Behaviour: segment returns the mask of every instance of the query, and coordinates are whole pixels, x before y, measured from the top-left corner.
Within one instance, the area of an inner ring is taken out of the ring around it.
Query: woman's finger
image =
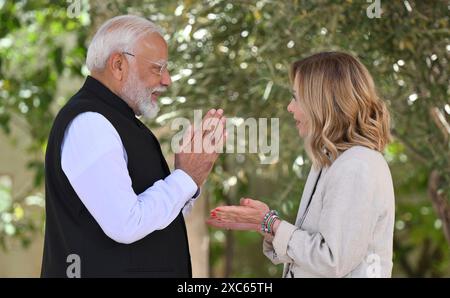
[[[248,215],[251,210],[247,207],[241,206],[225,206],[223,207],[217,208],[213,210],[216,214],[225,217],[241,217],[247,215]]]
[[[245,211],[233,212],[235,211],[228,212],[224,212],[218,211],[214,212],[213,217],[215,217],[224,220],[228,220],[238,222],[251,222],[260,221],[259,217],[260,217],[258,213],[255,212],[255,209],[245,207],[246,209]]]
[[[224,213],[239,213],[244,210],[245,207],[241,206],[220,206],[222,207],[218,207],[214,209],[212,210],[214,211]]]
[[[248,223],[237,223],[225,222],[214,219],[208,219],[206,222],[207,224],[217,228],[225,229],[240,230],[250,230],[257,231],[259,230],[259,226],[254,224]]]
[[[252,198],[242,198],[240,202],[242,206],[244,206],[261,209],[262,208],[268,208],[267,204],[264,203],[260,201],[251,199]]]

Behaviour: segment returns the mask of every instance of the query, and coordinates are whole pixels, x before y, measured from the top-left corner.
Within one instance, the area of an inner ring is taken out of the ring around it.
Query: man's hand
[[[222,147],[225,142],[226,124],[225,126],[226,119],[223,115],[223,110],[219,109],[220,110],[211,109],[206,115],[203,120],[200,128],[195,131],[190,127],[183,138],[182,149],[180,153],[175,154],[175,168],[180,169],[187,173],[199,187],[204,183],[212,168],[219,154],[218,152]]]

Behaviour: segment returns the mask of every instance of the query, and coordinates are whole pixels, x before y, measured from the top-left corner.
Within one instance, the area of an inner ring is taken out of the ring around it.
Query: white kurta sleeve
[[[131,243],[141,239],[156,230],[164,229],[175,219],[186,204],[198,190],[197,186],[190,176],[178,168],[163,180],[157,181],[141,194],[137,195],[132,188],[132,184],[127,167],[127,156],[119,135],[110,122],[101,113],[87,112],[79,115],[71,122],[66,130],[61,153],[61,164],[64,172],[78,196],[107,236],[120,243]]]

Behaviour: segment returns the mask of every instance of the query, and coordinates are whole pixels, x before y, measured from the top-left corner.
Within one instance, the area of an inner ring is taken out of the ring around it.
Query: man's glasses
[[[167,70],[167,66],[168,64],[167,62],[163,63],[160,63],[148,60],[149,59],[141,58],[145,61],[155,66],[157,66],[156,68],[152,68],[152,72],[157,75],[162,76],[163,72]],[[123,51],[122,54],[131,56],[136,58],[136,55],[128,52]]]

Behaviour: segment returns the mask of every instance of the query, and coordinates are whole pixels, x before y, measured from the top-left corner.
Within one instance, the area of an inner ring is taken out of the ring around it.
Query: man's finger
[[[213,135],[215,140],[215,144],[216,150],[220,148],[219,146],[223,145],[226,139],[226,135],[225,137],[226,131],[226,122],[227,118],[224,116],[218,120],[218,122],[215,131]]]
[[[201,153],[203,150],[203,148],[199,148],[196,146],[202,146],[203,135],[204,131],[204,125],[205,121],[206,121],[215,115],[217,111],[214,109],[210,109],[206,114],[199,125],[193,132],[190,140],[191,152],[197,153]],[[195,124],[194,122],[194,126],[196,126]]]
[[[204,151],[207,153],[218,153],[222,152],[221,148],[223,147],[223,137],[224,131],[223,127],[225,126],[226,120],[226,116],[225,118],[224,116],[219,119],[214,120],[215,124],[214,132],[209,133],[204,136]],[[218,158],[215,154],[214,159]]]
[[[189,125],[189,126],[183,136],[181,147],[181,152],[186,152],[186,151],[187,148],[190,148],[191,150],[187,152],[192,152],[192,142],[193,137],[194,133],[194,130],[192,125]]]
[[[223,115],[223,110],[221,109],[217,109],[213,114],[208,117],[205,116],[204,120],[202,122],[202,136],[205,137],[211,133],[214,133],[216,129],[218,123]]]

